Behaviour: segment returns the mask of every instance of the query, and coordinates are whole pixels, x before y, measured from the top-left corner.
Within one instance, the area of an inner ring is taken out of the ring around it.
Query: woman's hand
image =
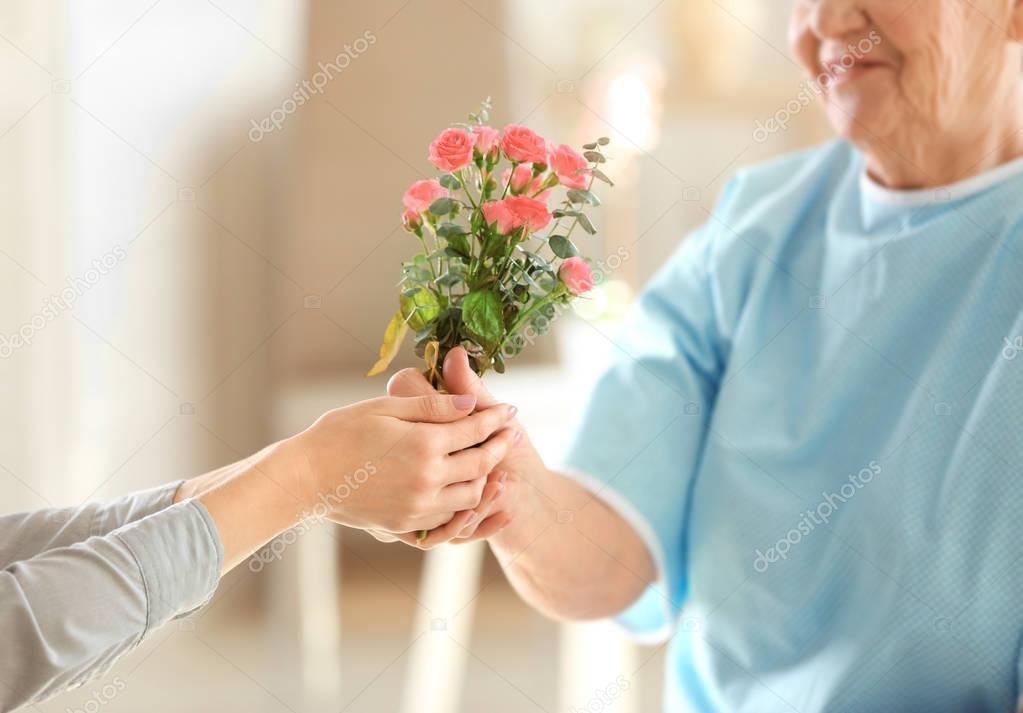
[[[476,398],[435,394],[416,398],[383,397],[327,412],[305,431],[270,446],[243,461],[185,482],[179,489],[176,500],[198,497],[215,522],[224,551],[224,572],[232,568],[269,540],[308,517],[323,517],[354,527],[383,529],[405,534],[450,523],[456,512],[479,508],[484,495],[492,499],[496,484],[485,494],[490,470],[503,459],[516,440],[516,430],[506,427],[516,410],[506,405],[473,415]]]
[[[373,528],[402,533],[434,528],[449,522],[456,512],[475,509],[481,503],[489,472],[504,458],[516,439],[517,431],[505,427],[516,411],[508,405],[473,414],[476,398],[436,394],[411,398],[382,397],[325,413],[308,429],[294,437],[284,450],[294,453],[300,491],[305,502],[335,522],[363,529]]]

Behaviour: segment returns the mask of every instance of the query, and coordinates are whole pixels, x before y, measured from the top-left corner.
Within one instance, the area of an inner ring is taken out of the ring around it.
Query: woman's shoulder
[[[824,144],[792,152],[758,163],[741,168],[726,188],[719,205],[722,210],[739,210],[744,213],[757,208],[776,210],[780,207],[797,208],[831,196],[848,176],[856,177],[861,169],[861,160],[856,150],[847,141],[833,140]]]

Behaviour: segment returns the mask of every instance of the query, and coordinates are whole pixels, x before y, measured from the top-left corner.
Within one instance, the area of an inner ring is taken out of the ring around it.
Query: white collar
[[[880,203],[903,207],[916,207],[944,203],[965,198],[980,192],[1012,177],[1023,174],[1023,156],[979,174],[946,186],[940,187],[906,190],[897,190],[884,187],[869,176],[865,168],[861,170],[860,179],[861,190],[866,197]]]

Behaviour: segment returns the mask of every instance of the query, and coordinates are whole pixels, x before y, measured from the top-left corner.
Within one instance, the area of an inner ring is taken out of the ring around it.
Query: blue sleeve
[[[686,593],[686,528],[691,490],[702,452],[727,350],[712,260],[714,231],[706,226],[690,236],[644,290],[614,342],[612,363],[596,384],[565,460],[566,471],[627,520],[647,545],[656,564],[659,578],[633,605],[619,616],[619,621],[640,638],[654,641],[669,632],[678,616]]]

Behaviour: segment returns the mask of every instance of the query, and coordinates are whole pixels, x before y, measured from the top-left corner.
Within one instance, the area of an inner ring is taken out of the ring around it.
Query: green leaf
[[[435,320],[440,311],[440,302],[438,296],[433,290],[423,287],[418,287],[412,295],[403,294],[400,300],[400,312],[411,328],[417,331],[424,329],[428,324]]]
[[[553,252],[560,258],[564,259],[575,256],[579,254],[578,250],[571,240],[565,236],[561,235],[554,235],[549,238],[548,242]]]
[[[602,146],[607,146],[610,142],[610,138],[606,137],[602,137],[598,138],[597,143]]]
[[[450,190],[458,190],[462,187],[460,181],[453,174],[446,174],[440,177],[439,182],[442,186]]]
[[[408,326],[400,310],[393,315],[386,328],[382,344],[379,351],[379,359],[367,373],[367,376],[374,376],[384,371],[398,353],[401,344],[408,331]]]
[[[568,217],[577,217],[583,214],[579,210],[574,210],[556,209],[552,214],[553,218]]]
[[[599,143],[595,142],[591,142],[593,143],[588,143],[583,145],[583,148],[587,150],[592,150],[597,148]]]
[[[502,340],[504,333],[504,325],[502,319],[502,303],[500,297],[494,292],[487,290],[469,292],[462,300],[462,320],[465,327],[488,351],[495,348]]]
[[[586,151],[583,155],[586,159],[592,162],[597,163],[605,163],[606,161],[605,157],[598,151]]]
[[[598,169],[590,169],[591,174],[597,179],[602,181],[610,186],[614,186],[613,182],[609,178],[608,176]]]
[[[575,189],[571,189],[567,192],[567,196],[570,202],[575,203],[587,203],[593,206],[599,206],[600,202],[599,198],[589,190]]]
[[[451,213],[454,207],[454,201],[450,198],[439,198],[430,205],[429,212],[436,216],[440,217]]]

